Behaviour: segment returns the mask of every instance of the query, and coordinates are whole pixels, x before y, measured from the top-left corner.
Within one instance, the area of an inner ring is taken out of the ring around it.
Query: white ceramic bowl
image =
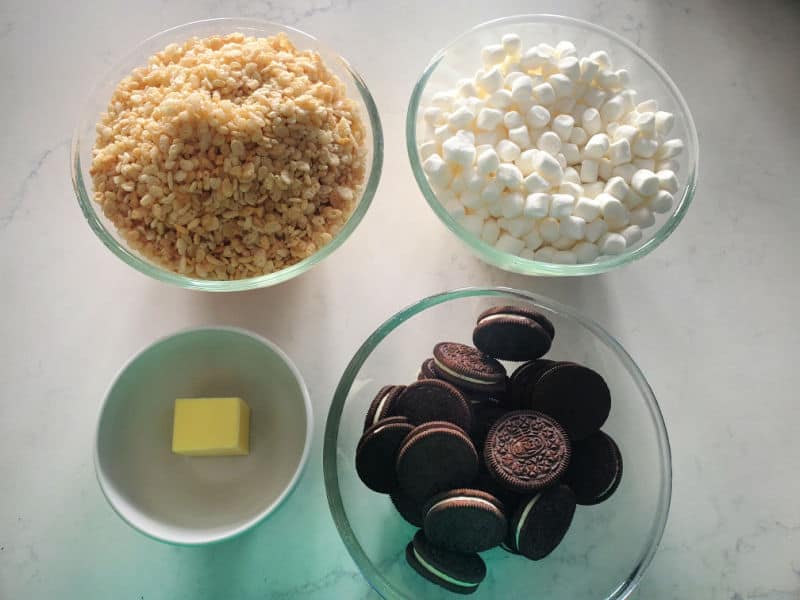
[[[109,503],[122,519],[142,533],[160,541],[182,545],[198,545],[221,541],[245,532],[274,511],[294,487],[306,463],[311,441],[313,422],[309,395],[300,373],[286,354],[269,341],[242,329],[217,327],[186,330],[159,340],[132,357],[110,385],[100,414],[95,445],[95,466],[99,484]],[[187,457],[171,453],[174,400],[180,397],[211,397],[240,396],[251,407],[250,455],[225,457]]]

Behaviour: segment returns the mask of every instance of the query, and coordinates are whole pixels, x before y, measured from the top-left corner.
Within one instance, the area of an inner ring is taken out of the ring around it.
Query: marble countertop
[[[672,443],[674,476],[672,508],[662,544],[636,596],[651,599],[797,600],[800,596],[800,404],[798,400],[800,332],[796,319],[800,285],[792,274],[800,253],[796,174],[800,145],[800,82],[795,61],[800,51],[800,4],[789,2],[542,0],[534,5],[524,1],[383,3],[363,0],[64,2],[5,1],[0,9],[0,97],[3,143],[0,147],[0,391],[0,597],[10,599],[369,598],[374,596],[340,543],[327,507],[321,470],[322,432],[331,394],[350,355],[381,320],[423,295],[466,285],[502,284],[539,292],[576,306],[616,335],[637,360],[658,395]],[[68,149],[72,129],[90,87],[129,47],[165,27],[212,16],[249,16],[284,22],[316,34],[351,60],[371,87],[382,116],[386,145],[384,175],[372,209],[349,241],[315,270],[276,288],[232,295],[194,293],[155,282],[127,267],[103,247],[83,221],[69,182]],[[468,255],[428,209],[414,183],[405,153],[404,120],[409,91],[432,53],[465,28],[491,18],[533,10],[582,17],[610,28],[639,44],[666,68],[683,92],[694,113],[702,147],[699,189],[685,222],[665,244],[643,261],[606,275],[572,280],[531,279],[501,272]],[[147,540],[117,518],[98,491],[91,458],[94,423],[106,385],[128,356],[157,337],[187,326],[213,323],[247,327],[273,340],[293,356],[308,382],[315,408],[316,427],[310,463],[291,500],[261,527],[237,540],[206,548],[175,548]],[[404,287],[374,285],[388,274],[399,274]]]

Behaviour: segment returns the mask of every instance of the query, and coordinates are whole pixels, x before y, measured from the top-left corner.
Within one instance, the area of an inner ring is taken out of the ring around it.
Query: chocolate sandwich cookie
[[[568,486],[562,484],[544,490],[522,502],[511,520],[506,541],[504,545],[509,551],[518,553],[532,560],[542,559],[552,552],[564,538],[572,521],[576,506],[574,494]]]
[[[500,500],[505,508],[505,514],[509,517],[513,514],[521,500],[527,496],[509,489],[502,484],[489,473],[483,461],[482,462],[478,474],[471,487],[488,493]]]
[[[364,484],[374,491],[381,493],[392,493],[397,487],[397,478],[394,466],[399,448],[406,437],[414,428],[405,417],[390,417],[380,421],[369,428],[362,436],[356,448],[355,464],[357,473]]]
[[[603,378],[596,372],[584,366],[572,363],[559,363],[543,373],[537,380],[531,399],[530,407],[534,410],[550,415],[562,425],[573,441],[580,440],[601,428],[610,413],[611,399],[609,388]]]
[[[547,353],[551,347],[555,332],[553,325],[544,315],[532,309],[515,306],[498,306],[488,309],[479,315],[473,333],[473,343],[482,352],[500,360],[523,361],[536,359]]]
[[[434,347],[433,355],[434,361],[433,366],[437,374],[457,387],[488,395],[505,391],[507,381],[505,368],[496,360],[473,347],[453,342],[441,342]]]
[[[415,428],[404,440],[397,455],[396,468],[399,488],[409,499],[422,503],[439,492],[469,486],[476,477],[478,469],[479,457],[468,435],[461,429],[449,422],[430,422]]]
[[[415,527],[422,528],[424,516],[422,512],[423,504],[419,502],[398,491],[390,495],[390,499],[397,511],[404,520]]]
[[[509,398],[509,407],[515,409],[529,409],[535,386],[540,376],[546,371],[558,364],[556,361],[545,359],[538,359],[524,363],[516,368],[510,378],[508,398]]]
[[[466,488],[451,490],[437,495],[428,501],[423,509],[425,537],[435,546],[449,550],[463,553],[482,552],[500,544],[507,535],[507,521],[502,502],[487,492],[475,489]]]
[[[426,539],[423,532],[419,531],[408,545],[406,549],[406,558],[409,565],[423,577],[449,591],[460,594],[470,594],[476,591],[486,575],[486,565],[477,553],[466,554],[453,552],[437,547]]]
[[[454,424],[466,431],[470,431],[472,419],[470,405],[460,391],[452,385],[439,379],[423,379],[410,384],[397,396],[391,406],[390,415],[406,416],[412,424],[418,425],[432,421],[446,421]]]
[[[522,493],[531,493],[552,485],[561,478],[569,464],[571,451],[570,442],[564,429],[552,418],[539,412],[523,410],[510,412],[502,417],[493,425],[488,434],[484,446],[484,456],[489,473],[504,485],[514,491]]]
[[[497,420],[509,411],[498,402],[490,399],[482,402],[476,402],[472,404],[472,427],[469,433],[476,449],[482,449],[488,433],[491,428]]]
[[[389,410],[395,400],[406,386],[402,385],[388,385],[382,387],[376,395],[369,407],[365,418],[364,431],[377,422],[389,415]]]
[[[577,503],[583,505],[593,505],[601,503],[612,495],[616,490],[621,480],[622,474],[622,455],[616,443],[609,435],[601,431],[597,431],[586,438],[574,443],[571,461],[563,480],[572,490],[575,494]]]
[[[432,357],[425,360],[420,367],[417,378],[418,380],[427,379],[441,379],[434,370],[433,367],[434,360]]]

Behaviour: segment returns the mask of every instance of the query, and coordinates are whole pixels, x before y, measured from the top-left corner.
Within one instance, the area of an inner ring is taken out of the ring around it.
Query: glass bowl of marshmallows
[[[607,271],[646,255],[667,238],[682,220],[695,193],[698,167],[698,141],[693,119],[686,103],[667,73],[637,46],[612,32],[585,21],[554,15],[521,15],[486,22],[461,35],[433,57],[413,90],[407,114],[407,148],[414,175],[425,198],[438,217],[484,261],[506,270],[531,275],[588,275]]]

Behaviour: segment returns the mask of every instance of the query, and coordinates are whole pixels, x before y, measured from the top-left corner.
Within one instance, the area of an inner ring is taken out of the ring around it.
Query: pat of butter
[[[172,448],[173,453],[192,456],[249,455],[249,438],[250,408],[241,398],[230,397],[228,398],[180,398],[175,400]]]

